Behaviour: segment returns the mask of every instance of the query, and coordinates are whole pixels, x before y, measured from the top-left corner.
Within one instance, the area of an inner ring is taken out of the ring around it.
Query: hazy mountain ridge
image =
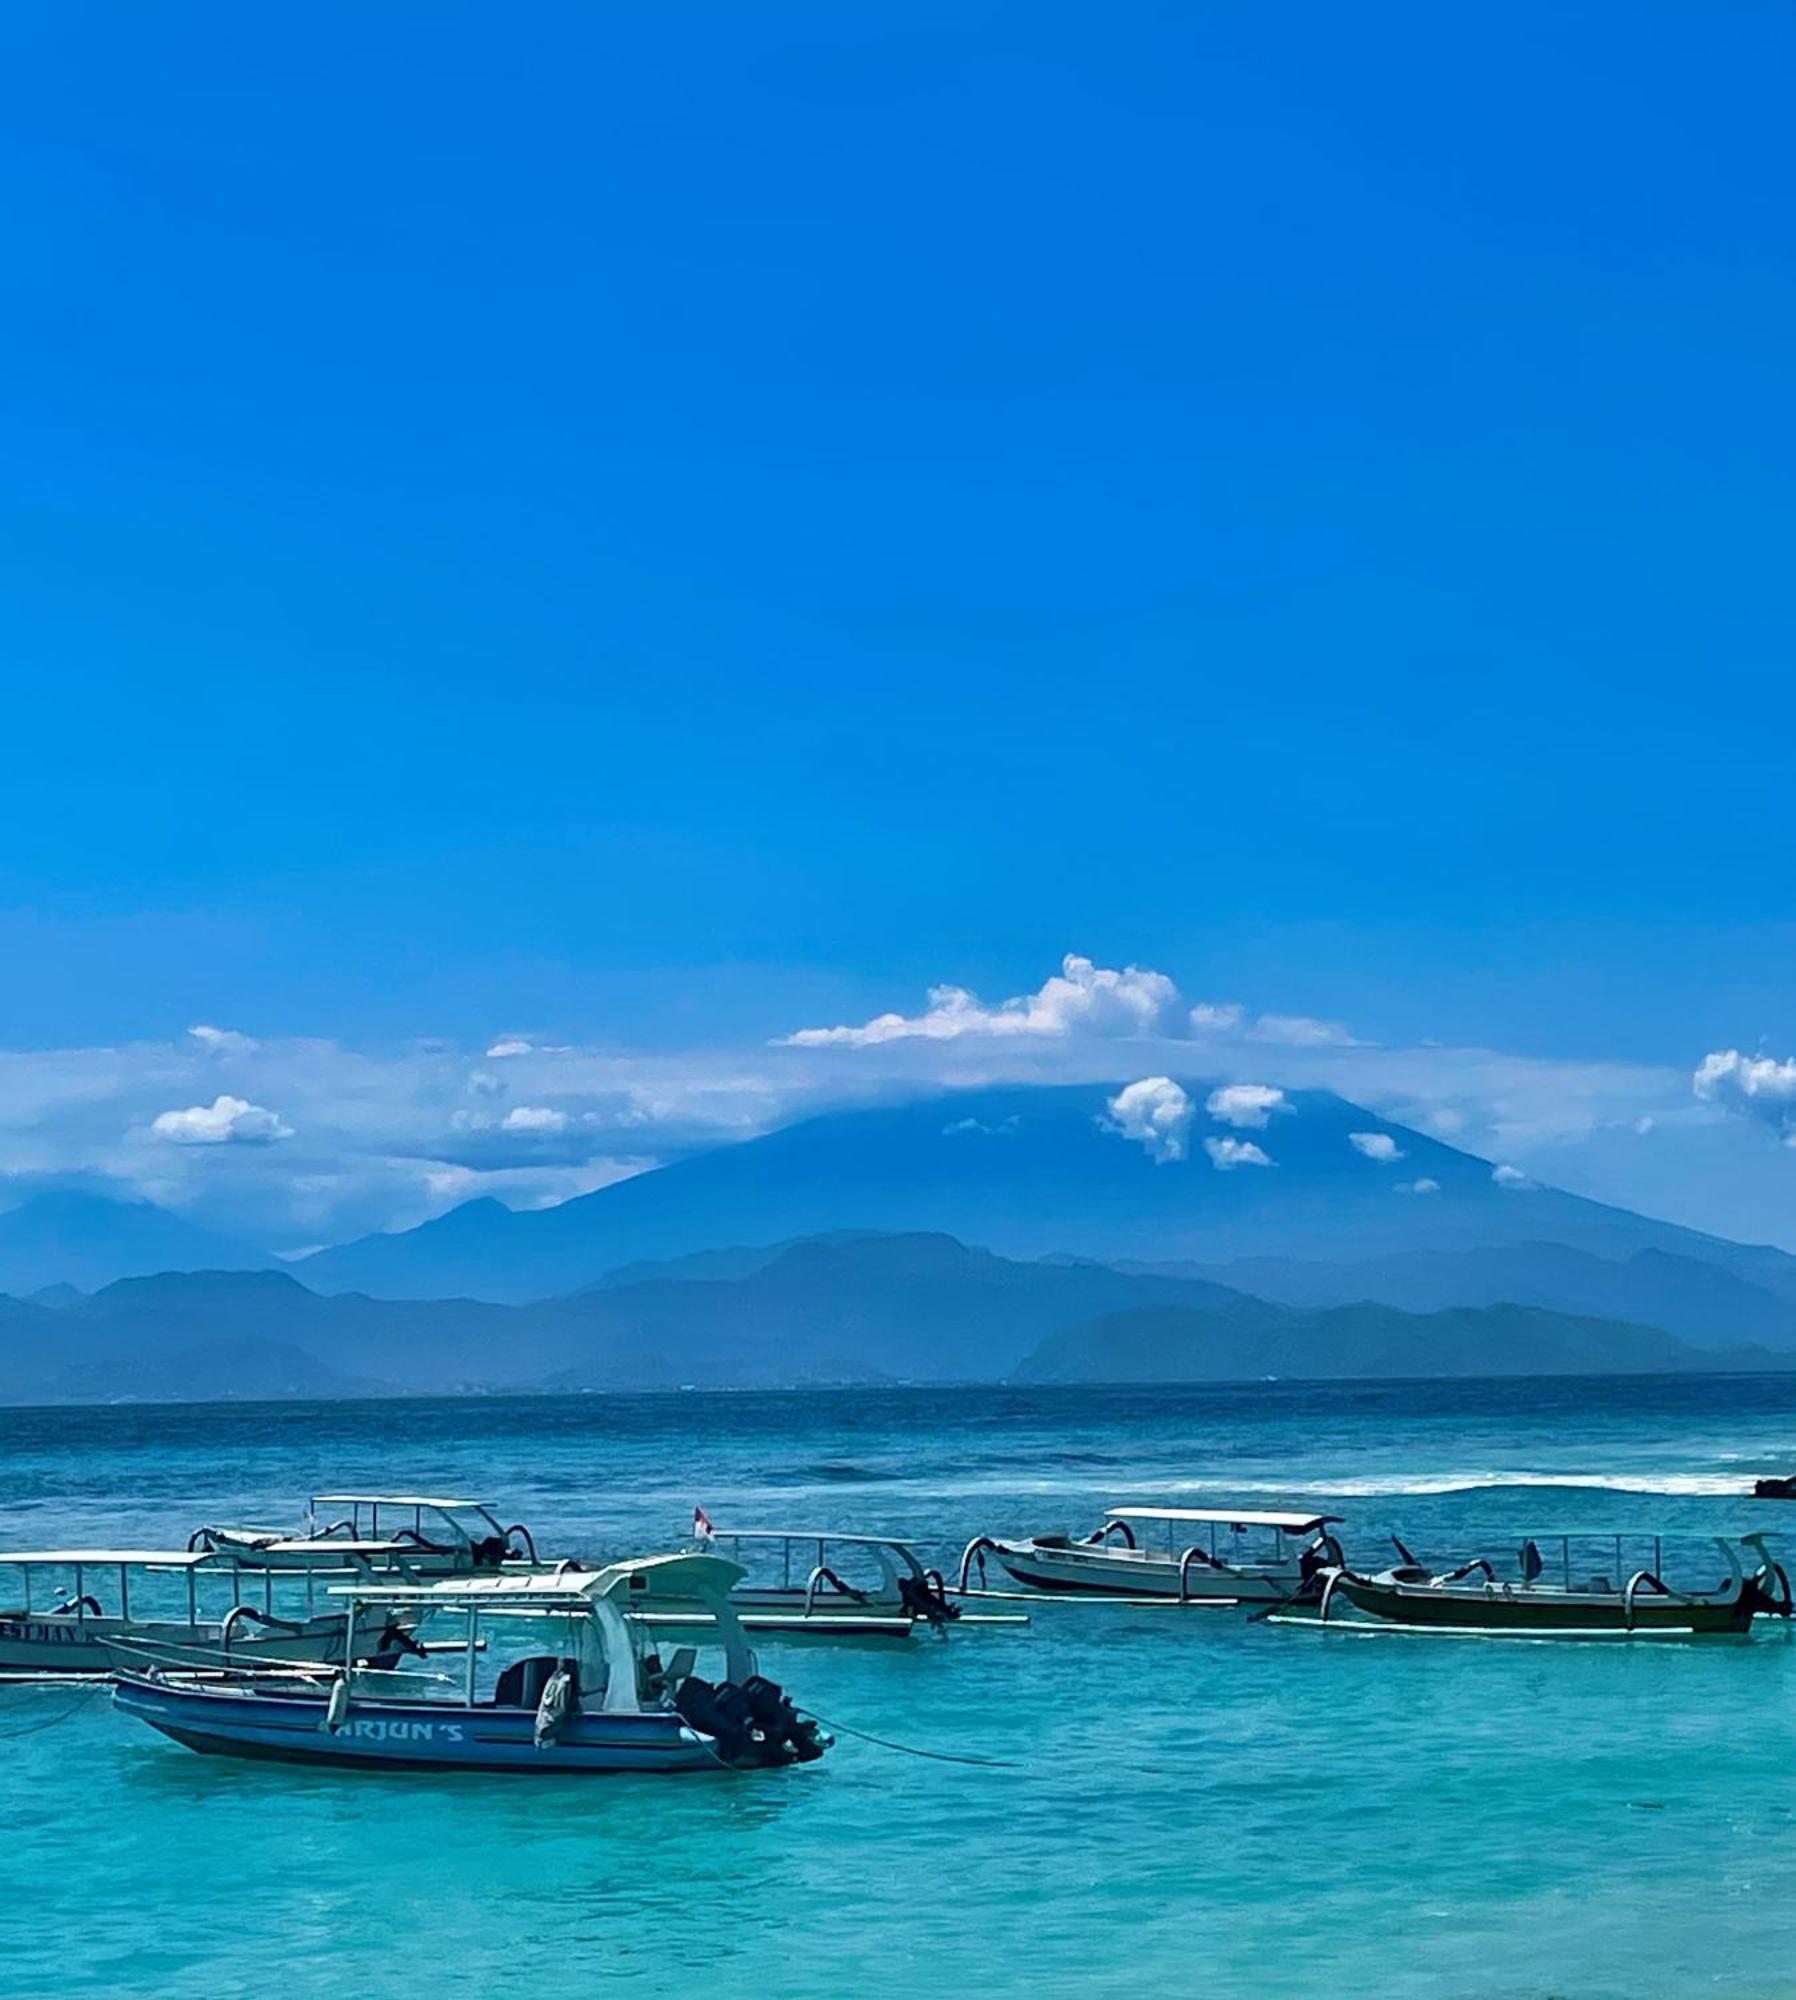
[[[1657,1326],[1702,1347],[1724,1347],[1746,1342],[1796,1349],[1796,1302],[1719,1264],[1651,1247],[1617,1258],[1603,1257],[1559,1243],[1530,1242],[1460,1251],[1417,1250],[1356,1262],[1315,1262],[1283,1257],[1243,1258],[1216,1264],[1190,1262],[1125,1262],[1120,1268],[1163,1276],[1200,1278],[1230,1285],[1289,1306],[1320,1308],[1370,1300],[1414,1312],[1509,1303]]]
[[[1244,1380],[1684,1372],[1718,1366],[1766,1366],[1770,1357],[1759,1353],[1704,1354],[1659,1329],[1511,1304],[1414,1314],[1363,1302],[1316,1312],[1290,1312],[1263,1326],[1235,1327],[1190,1307],[1134,1308],[1048,1339],[1021,1363],[1011,1379],[1025,1383],[1140,1383]]]
[[[583,1289],[623,1264],[667,1262],[725,1245],[787,1242],[836,1232],[947,1233],[1017,1259],[1064,1253],[1107,1262],[1219,1264],[1246,1256],[1327,1262],[1548,1240],[1609,1260],[1652,1249],[1731,1271],[1796,1303],[1796,1259],[1772,1249],[1738,1245],[1546,1187],[1497,1182],[1491,1164],[1322,1091],[1293,1092],[1261,1129],[1214,1122],[1196,1108],[1182,1159],[1159,1160],[1112,1128],[1108,1087],[1083,1085],[963,1091],[885,1107],[837,1112],[673,1163],[553,1208],[514,1213],[490,1200],[472,1202],[416,1229],[327,1249],[294,1267],[313,1288],[390,1297],[469,1296],[516,1302]],[[1201,1142],[1220,1135],[1252,1142],[1275,1164],[1217,1171]],[[1351,1142],[1353,1133],[1387,1136],[1395,1158],[1371,1160]],[[1194,1079],[1188,1089],[1200,1108],[1208,1086]]]
[[[0,1215],[0,1293],[17,1298],[70,1285],[89,1293],[123,1278],[173,1270],[251,1270],[271,1268],[279,1261],[271,1254],[190,1221],[147,1200],[122,1200],[71,1190],[41,1192]]]
[[[1487,1374],[1779,1365],[1770,1352],[1705,1353],[1658,1329],[1513,1305],[1415,1315],[1372,1303],[1316,1313],[1279,1305],[1203,1279],[1128,1272],[1081,1260],[1012,1261],[941,1235],[842,1235],[741,1255],[741,1277],[663,1275],[519,1307],[474,1300],[398,1301],[313,1293],[286,1273],[196,1273],[121,1281],[90,1297],[51,1306],[0,1298],[0,1399],[12,1401],[458,1393],[464,1391],[777,1387],[897,1380],[942,1382],[1255,1378],[1264,1375]]]

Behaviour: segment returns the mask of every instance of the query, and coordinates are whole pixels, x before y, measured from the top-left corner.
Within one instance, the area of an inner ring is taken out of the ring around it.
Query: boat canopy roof
[[[739,1528],[713,1526],[708,1537],[713,1540],[784,1542],[818,1542],[888,1548],[909,1552],[911,1545],[903,1539],[893,1536],[843,1532],[819,1528],[789,1529]]]
[[[1339,1522],[1342,1517],[1320,1514],[1229,1509],[1196,1509],[1147,1506],[1120,1506],[1106,1509],[1106,1517],[1112,1519],[1225,1524],[1276,1529],[1291,1534],[1305,1533]]]
[[[1673,1542],[1712,1543],[1741,1539],[1701,1528],[1656,1528],[1632,1526],[1569,1526],[1532,1524],[1491,1530],[1488,1526],[1467,1531],[1454,1530],[1450,1538],[1456,1541],[1484,1541],[1520,1545],[1529,1540],[1540,1541]]]
[[[211,1551],[124,1549],[68,1549],[64,1550],[0,1553],[0,1566],[125,1566],[187,1569],[200,1566],[223,1567]]]
[[[484,1505],[477,1500],[405,1494],[363,1493],[341,1493],[313,1495],[313,1505],[373,1505],[407,1507],[426,1507],[445,1511],[479,1509]]]
[[[721,1600],[745,1573],[740,1565],[721,1557],[703,1554],[669,1554],[609,1565],[597,1570],[571,1567],[448,1579],[413,1586],[369,1584],[331,1586],[330,1596],[353,1598],[360,1603],[388,1603],[445,1607],[571,1609],[603,1599]]]

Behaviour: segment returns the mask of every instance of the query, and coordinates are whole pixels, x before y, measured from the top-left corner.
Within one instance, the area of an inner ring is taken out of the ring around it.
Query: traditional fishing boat
[[[2,1553],[0,1572],[11,1571],[20,1579],[19,1599],[0,1613],[0,1679],[102,1677],[115,1671],[120,1645],[234,1661],[268,1657],[308,1660],[391,1657],[405,1648],[405,1618],[367,1612],[352,1621],[340,1606],[319,1613],[309,1604],[278,1609],[272,1578],[205,1552],[101,1548]],[[202,1606],[202,1584],[217,1609]]]
[[[1407,1629],[1446,1633],[1532,1637],[1686,1637],[1745,1634],[1757,1615],[1791,1615],[1791,1581],[1756,1533],[1741,1538],[1739,1546],[1724,1537],[1672,1537],[1601,1530],[1560,1530],[1528,1536],[1498,1556],[1479,1555],[1434,1572],[1397,1541],[1400,1564],[1372,1575],[1341,1567],[1331,1570],[1313,1587],[1313,1604],[1281,1613],[1282,1622],[1351,1625],[1354,1630]],[[1757,1559],[1750,1572],[1740,1559],[1740,1546]],[[1668,1548],[1680,1559],[1667,1580]]]
[[[534,1564],[538,1558],[531,1533],[522,1523],[503,1528],[490,1508],[475,1500],[408,1494],[326,1494],[312,1497],[302,1529],[206,1525],[190,1538],[191,1548],[224,1554],[259,1568],[399,1569],[415,1577],[467,1574],[500,1568],[508,1562]]]
[[[352,1610],[409,1611],[428,1629],[445,1619],[459,1630],[460,1671],[445,1674],[428,1659],[405,1670],[307,1666],[204,1672],[157,1665],[119,1675],[116,1706],[192,1750],[229,1756],[367,1768],[429,1768],[541,1773],[676,1772],[785,1765],[822,1756],[830,1741],[757,1667],[728,1599],[741,1567],[711,1555],[653,1556],[597,1570],[499,1574],[414,1585],[362,1581],[336,1590]],[[718,1659],[711,1679],[699,1674],[700,1646],[689,1643],[663,1656],[641,1614],[657,1606],[701,1603],[710,1616],[704,1640]]]
[[[720,1552],[743,1567],[743,1578],[731,1592],[731,1604],[745,1630],[755,1634],[833,1638],[910,1638],[920,1629],[944,1636],[953,1624],[1024,1626],[1027,1616],[968,1612],[948,1597],[941,1573],[925,1567],[913,1546],[895,1537],[819,1530],[718,1529],[701,1507],[694,1512],[693,1539],[706,1552]],[[655,1620],[672,1629],[684,1622],[676,1609],[653,1613]]]
[[[1343,1562],[1342,1548],[1331,1531],[1339,1517],[1308,1512],[1130,1506],[1107,1508],[1101,1527],[1079,1540],[1060,1532],[1015,1541],[979,1536],[963,1552],[957,1589],[972,1594],[975,1568],[983,1585],[988,1553],[1014,1580],[1035,1590],[1219,1605],[1278,1603],[1301,1591],[1312,1577]]]

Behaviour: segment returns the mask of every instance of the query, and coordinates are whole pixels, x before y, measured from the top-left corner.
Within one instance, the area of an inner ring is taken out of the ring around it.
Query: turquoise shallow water
[[[10,1995],[539,1995],[602,1987],[645,1998],[704,1990],[785,2000],[875,1992],[1457,1996],[1783,1996],[1796,1982],[1796,1651],[1782,1626],[1744,1644],[1520,1644],[1300,1633],[1219,1615],[1052,1605],[1027,1629],[890,1647],[767,1646],[763,1663],[824,1715],[918,1746],[1012,1759],[1002,1770],[923,1761],[847,1740],[818,1767],[751,1777],[596,1781],[314,1773],[196,1758],[113,1715],[102,1696],[0,1688],[0,1992]],[[1109,1501],[1308,1498],[1349,1516],[1348,1544],[1376,1560],[1391,1526],[1432,1554],[1475,1546],[1479,1533],[1569,1523],[1739,1532],[1787,1517],[1738,1497],[1756,1471],[1796,1465],[1796,1378],[1769,1381],[1415,1385],[1131,1392],[968,1392],[0,1412],[0,1544],[183,1540],[200,1519],[294,1517],[311,1490],[358,1486],[478,1492],[533,1525],[543,1546],[600,1555],[676,1545],[697,1500],[718,1520],[902,1532],[951,1557],[971,1534],[1086,1526]]]

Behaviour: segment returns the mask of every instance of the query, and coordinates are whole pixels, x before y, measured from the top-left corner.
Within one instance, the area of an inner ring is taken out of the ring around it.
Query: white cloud
[[[1421,1177],[1411,1181],[1396,1184],[1396,1191],[1401,1194],[1416,1196],[1428,1196],[1436,1194],[1440,1191],[1440,1183],[1436,1179],[1429,1177]]]
[[[235,1096],[221,1094],[209,1105],[162,1112],[153,1119],[150,1130],[159,1139],[183,1145],[214,1145],[230,1143],[266,1143],[293,1137],[293,1131],[275,1112]]]
[[[1789,1144],[1796,1144],[1796,1058],[1779,1061],[1769,1057],[1749,1057],[1734,1049],[1708,1053],[1693,1075],[1692,1084],[1697,1099],[1720,1105],[1723,1109],[1767,1124]]]
[[[1275,1163],[1258,1144],[1229,1137],[1211,1137],[1203,1141],[1204,1147],[1214,1167],[1220,1171],[1230,1171],[1243,1166],[1272,1167]]]
[[[968,989],[947,984],[930,988],[928,1009],[917,1017],[888,1012],[861,1025],[801,1029],[783,1040],[792,1047],[867,1047],[900,1040],[953,1041],[967,1036],[1065,1038],[1076,1036],[1133,1037],[1164,1030],[1179,1000],[1177,988],[1165,974],[1133,966],[1117,969],[1098,967],[1089,958],[1067,954],[1060,971],[1035,992],[986,1006]]]
[[[1195,1110],[1187,1092],[1175,1081],[1161,1075],[1134,1080],[1108,1101],[1109,1127],[1125,1138],[1141,1143],[1156,1163],[1181,1161],[1187,1157],[1189,1133]]]
[[[1533,1185],[1528,1175],[1520,1169],[1510,1164],[1498,1164],[1492,1170],[1491,1179],[1497,1186],[1507,1188],[1525,1188]]]
[[[507,1035],[496,1040],[484,1051],[488,1060],[501,1060],[533,1054],[534,1044],[521,1037]]]
[[[504,1095],[507,1088],[505,1081],[491,1072],[475,1070],[468,1075],[466,1087],[470,1095],[493,1097]]]
[[[1369,1160],[1381,1163],[1391,1163],[1406,1157],[1391,1134],[1380,1132],[1351,1132],[1348,1136],[1350,1144]]]
[[[253,1054],[260,1046],[257,1041],[239,1032],[204,1024],[196,1024],[187,1029],[188,1035],[205,1049],[218,1054]]]
[[[1257,1084],[1231,1084],[1214,1089],[1207,1098],[1205,1108],[1212,1118],[1240,1129],[1266,1129],[1271,1113],[1291,1110],[1283,1089]]]
[[[1189,1030],[1195,1036],[1229,1035],[1240,1028],[1245,1013],[1239,1004],[1198,1003],[1191,1008],[1188,1017]]]
[[[567,1114],[560,1110],[548,1107],[521,1105],[508,1110],[499,1129],[514,1134],[543,1135],[556,1135],[566,1132],[569,1122]]]
[[[1637,1136],[1646,1136],[1652,1133],[1657,1127],[1657,1120],[1652,1115],[1643,1115],[1634,1121],[1632,1129]]]
[[[975,1134],[985,1136],[1005,1136],[1015,1133],[1019,1127],[1019,1119],[1015,1114],[994,1123],[990,1123],[973,1117],[964,1117],[950,1122],[943,1127],[944,1136]]]
[[[1361,1045],[1343,1024],[1307,1016],[1267,1013],[1257,1017],[1248,1033],[1253,1041],[1299,1048],[1352,1047]]]

